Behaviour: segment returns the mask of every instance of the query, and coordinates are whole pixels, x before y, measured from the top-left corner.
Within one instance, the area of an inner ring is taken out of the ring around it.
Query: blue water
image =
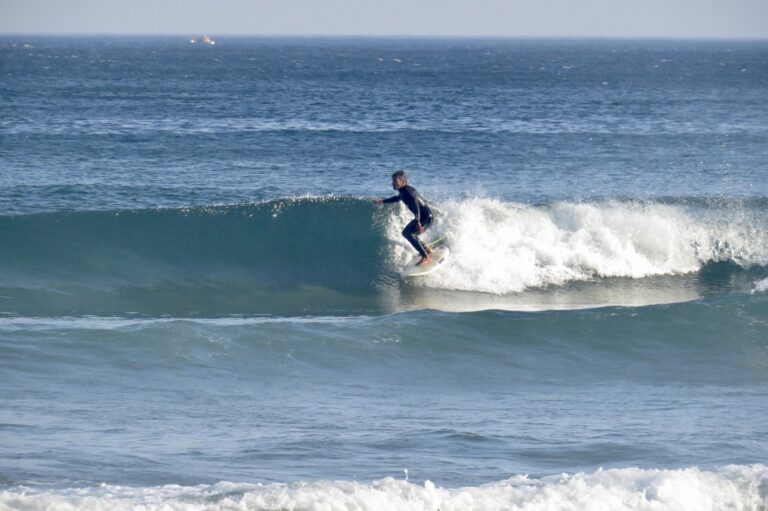
[[[215,46],[192,45],[183,38],[66,37],[0,37],[0,386],[0,509],[110,508],[247,509],[528,509],[591,509],[612,501],[616,509],[762,509],[768,499],[768,66],[768,42],[751,41],[292,39],[218,38]],[[402,281],[397,271],[414,255],[399,233],[410,217],[400,206],[376,207],[371,199],[391,195],[389,173],[401,167],[440,214],[427,239],[446,236],[452,254],[445,268],[427,277]]]

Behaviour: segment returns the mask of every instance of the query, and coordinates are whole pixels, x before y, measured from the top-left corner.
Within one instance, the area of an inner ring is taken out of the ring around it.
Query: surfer
[[[402,234],[417,251],[421,255],[421,259],[416,265],[424,265],[431,261],[430,255],[432,251],[419,239],[418,235],[424,232],[431,225],[433,217],[432,212],[417,190],[408,184],[406,173],[402,170],[398,170],[392,174],[392,188],[397,191],[398,195],[385,199],[378,199],[374,202],[378,205],[386,203],[394,203],[402,200],[415,217],[403,230]]]

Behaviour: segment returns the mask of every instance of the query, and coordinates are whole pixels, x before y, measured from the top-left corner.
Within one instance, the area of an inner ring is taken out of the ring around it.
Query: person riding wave
[[[414,220],[408,223],[401,233],[422,257],[417,265],[428,264],[431,260],[431,250],[421,240],[418,235],[423,233],[431,226],[433,219],[433,214],[426,202],[417,191],[417,190],[408,184],[406,173],[402,170],[398,170],[392,174],[392,188],[397,191],[398,195],[385,199],[378,199],[374,202],[378,205],[386,203],[393,203],[402,201],[415,216]]]

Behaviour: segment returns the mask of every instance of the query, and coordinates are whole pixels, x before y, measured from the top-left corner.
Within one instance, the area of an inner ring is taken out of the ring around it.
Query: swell
[[[423,279],[403,282],[396,272],[414,253],[399,234],[410,214],[400,206],[377,209],[366,199],[343,197],[281,199],[257,204],[166,209],[62,212],[0,217],[0,312],[26,315],[65,314],[120,314],[133,311],[147,315],[314,314],[357,314],[427,307],[456,310],[457,292],[461,303],[468,295],[511,296],[549,290],[553,293],[571,289],[574,283],[595,283],[617,297],[597,300],[602,303],[626,303],[616,298],[627,291],[609,291],[616,278],[643,283],[653,294],[659,278],[696,275],[697,283],[734,281],[742,274],[753,280],[764,279],[768,253],[768,209],[762,200],[606,201],[531,205],[484,198],[447,201],[437,204],[440,214],[426,239],[446,236],[452,253],[446,268]],[[642,303],[678,301],[650,297]],[[669,281],[664,286],[679,286],[681,281]],[[492,303],[481,308],[506,307]],[[749,290],[750,281],[739,286]]]
[[[313,119],[223,118],[207,117],[191,119],[161,118],[148,117],[138,120],[133,112],[131,116],[64,120],[60,118],[47,118],[33,122],[17,119],[0,120],[0,126],[7,136],[30,136],[67,137],[75,133],[79,136],[159,136],[164,134],[189,136],[255,133],[275,133],[280,134],[326,132],[334,133],[377,134],[404,132],[416,133],[425,132],[445,134],[545,134],[674,135],[695,134],[740,135],[747,133],[762,133],[764,127],[758,123],[714,123],[705,118],[681,122],[675,119],[654,119],[653,124],[645,119],[624,118],[620,119],[610,115],[602,116],[577,117],[567,120],[547,118],[527,119],[489,119],[482,117],[468,117],[460,119],[427,118],[392,121],[374,118],[357,122],[342,120],[325,122]]]
[[[662,381],[707,383],[766,382],[768,347],[764,335],[768,313],[768,295],[723,296],[709,301],[631,308],[616,307],[575,311],[442,313],[434,311],[419,311],[380,316],[279,318],[262,316],[207,319],[161,318],[153,319],[82,317],[60,318],[0,318],[0,358],[9,370],[27,372],[67,371],[67,367],[88,367],[111,374],[125,369],[125,364],[161,374],[178,372],[196,374],[202,367],[274,383],[299,378],[330,378],[340,370],[349,378],[361,382],[424,379],[427,385],[447,379],[478,387],[536,382],[573,385],[605,380]]]

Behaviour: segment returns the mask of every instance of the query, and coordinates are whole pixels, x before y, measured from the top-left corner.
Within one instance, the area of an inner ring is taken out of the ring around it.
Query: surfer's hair
[[[405,183],[407,184],[407,176],[404,170],[397,170],[392,174],[392,178],[393,180],[397,178],[402,178]]]

